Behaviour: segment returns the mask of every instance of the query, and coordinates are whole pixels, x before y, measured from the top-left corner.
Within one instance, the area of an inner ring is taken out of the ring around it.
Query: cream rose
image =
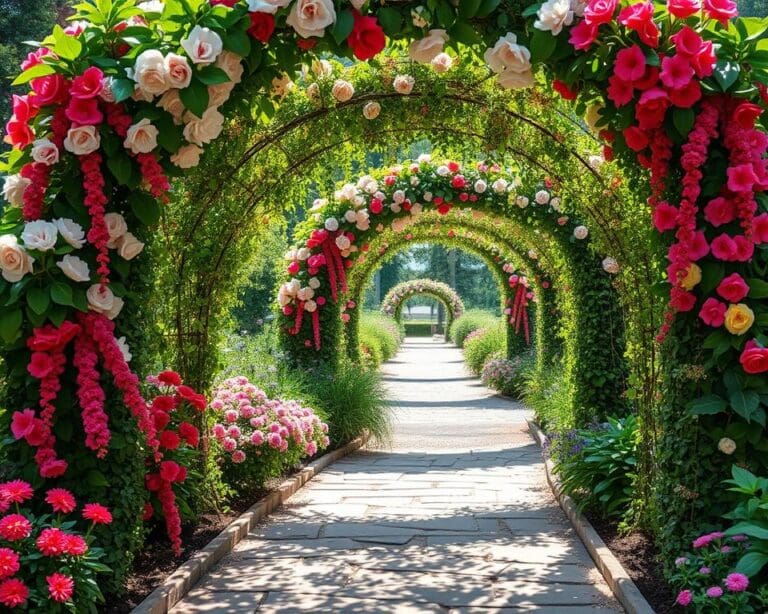
[[[158,101],[157,105],[172,116],[174,124],[181,125],[183,116],[186,109],[180,97],[178,90],[174,89],[165,92]]]
[[[114,320],[118,316],[122,309],[124,305],[124,300],[119,297],[114,297],[113,301],[112,308],[108,310],[105,314],[110,320]]]
[[[434,29],[429,31],[426,37],[412,42],[409,47],[409,55],[411,59],[419,63],[428,64],[443,51],[445,45],[449,38],[446,31],[442,29]]]
[[[616,275],[619,272],[620,268],[619,264],[615,258],[610,257],[606,257],[602,262],[602,267],[607,273]]]
[[[396,92],[403,95],[407,95],[411,93],[415,84],[415,79],[410,75],[397,75],[393,82],[393,86]]]
[[[55,164],[59,161],[59,149],[52,141],[46,138],[45,138],[34,141],[31,152],[32,157],[35,162],[41,163],[49,166]]]
[[[7,281],[14,283],[20,281],[27,274],[32,272],[34,260],[19,243],[15,235],[2,235],[0,238],[0,269],[3,278]]]
[[[321,91],[318,83],[311,83],[307,88],[306,92],[308,99],[314,103],[319,103],[321,99]]]
[[[49,251],[55,247],[58,236],[57,226],[53,223],[42,220],[36,220],[31,222],[26,223],[21,234],[21,239],[26,249],[30,249],[40,251]]]
[[[437,55],[431,62],[433,69],[438,73],[443,73],[447,72],[452,68],[453,64],[453,59],[448,53],[442,52]]]
[[[235,53],[228,51],[223,51],[217,59],[215,65],[226,73],[231,82],[236,84],[241,82],[242,76],[244,71],[241,58]]]
[[[336,80],[332,88],[332,94],[335,99],[340,102],[345,102],[351,99],[355,91],[353,85],[347,81],[340,79]]]
[[[67,254],[58,262],[56,264],[63,272],[66,277],[76,282],[85,282],[90,280],[90,271],[87,263],[78,257]]]
[[[100,145],[100,136],[95,126],[89,125],[70,128],[63,143],[66,150],[76,155],[87,155],[99,149]]]
[[[323,37],[325,28],[335,23],[336,19],[336,14],[333,0],[296,0],[293,5],[286,21],[286,23],[290,26],[303,38],[316,37]]]
[[[23,178],[20,174],[16,174],[5,177],[3,189],[3,197],[8,203],[14,206],[21,206],[23,203],[23,193],[27,186],[31,184],[31,180],[27,178]]]
[[[83,228],[78,224],[72,220],[67,218],[60,218],[53,221],[56,226],[59,234],[69,245],[77,249],[82,248],[85,243],[85,234]]]
[[[271,82],[272,87],[271,91],[272,95],[282,98],[286,96],[294,87],[294,84],[288,74],[284,74],[279,77],[273,78]]]
[[[363,114],[366,119],[371,120],[375,119],[379,116],[381,109],[381,104],[375,101],[370,101],[364,105],[363,110]]]
[[[234,82],[228,82],[209,86],[208,89],[209,99],[208,108],[218,108],[228,100],[235,86]]]
[[[534,86],[534,80],[532,71],[530,71],[520,73],[510,70],[506,70],[498,76],[498,83],[503,87],[507,89],[522,89]]]
[[[176,166],[183,169],[187,169],[195,167],[199,164],[201,155],[203,151],[201,147],[191,144],[181,147],[176,153],[171,156],[170,161]]]
[[[129,127],[123,144],[125,148],[130,150],[133,154],[149,153],[157,147],[157,138],[159,134],[157,127],[153,126],[147,118],[145,118]]]
[[[328,60],[322,59],[320,60],[314,60],[311,65],[311,69],[314,74],[317,78],[323,78],[332,75],[333,71],[333,66]]]
[[[116,242],[118,253],[124,260],[131,260],[137,256],[143,251],[145,244],[137,239],[132,233],[126,231]]]
[[[189,115],[189,120],[184,129],[183,133],[186,140],[191,143],[201,146],[214,140],[221,132],[223,128],[224,118],[222,114],[215,108],[209,108],[204,113],[202,119],[192,114]]]
[[[115,297],[112,291],[107,285],[99,284],[94,284],[89,287],[86,293],[87,300],[89,309],[96,312],[105,314],[114,308]]]
[[[257,12],[275,14],[278,9],[286,7],[290,2],[290,0],[247,0],[248,10],[251,12]]]
[[[734,453],[737,447],[735,441],[730,438],[724,437],[719,440],[718,445],[718,450],[727,455],[730,455]]]
[[[168,53],[164,59],[164,65],[167,75],[167,80],[171,88],[182,89],[188,87],[191,81],[192,74],[192,70],[186,57],[173,53]]]
[[[524,73],[530,71],[531,67],[530,58],[530,52],[526,47],[517,44],[517,36],[513,33],[508,33],[505,37],[500,37],[494,47],[487,49],[484,56],[486,62],[493,71],[499,74],[510,71],[518,73]]]
[[[156,49],[150,49],[141,53],[136,59],[134,64],[132,77],[141,91],[152,96],[162,94],[171,87],[168,74],[165,63],[165,59],[162,53]]]
[[[212,64],[223,50],[223,44],[222,40],[218,34],[208,28],[196,25],[180,43],[193,63],[203,65]]]
[[[127,231],[127,224],[125,219],[121,214],[114,212],[109,212],[104,217],[110,239],[108,243],[108,247],[113,249],[117,247],[117,242]]]
[[[573,235],[577,240],[583,240],[587,238],[588,234],[588,230],[586,226],[580,225],[574,228]]]
[[[533,26],[539,30],[551,32],[553,36],[557,36],[562,30],[564,26],[568,26],[573,23],[574,13],[572,9],[570,0],[548,0],[542,4],[537,13],[537,19]]]

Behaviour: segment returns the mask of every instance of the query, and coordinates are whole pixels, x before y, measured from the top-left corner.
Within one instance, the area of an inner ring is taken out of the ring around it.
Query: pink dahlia
[[[47,492],[45,500],[53,508],[54,512],[61,513],[70,513],[76,509],[76,502],[72,493],[66,489],[60,488],[53,488]]]
[[[746,575],[739,573],[730,573],[725,579],[725,584],[727,589],[732,592],[743,592],[749,587],[749,580]]]
[[[74,591],[74,581],[72,577],[61,573],[54,573],[46,577],[46,581],[48,585],[49,596],[56,602],[64,603],[71,599]]]
[[[25,603],[29,595],[29,589],[21,580],[14,578],[0,582],[0,604],[12,608],[22,605]]]
[[[19,555],[14,551],[9,548],[0,548],[0,579],[4,579],[14,575],[20,568],[19,559]]]
[[[112,515],[106,506],[96,503],[89,503],[84,506],[82,515],[85,519],[90,520],[95,524],[110,524],[113,520]]]
[[[0,492],[2,495],[3,499],[10,503],[21,503],[32,498],[34,492],[30,484],[22,480],[14,480],[0,485]]]
[[[57,557],[67,552],[69,544],[68,539],[68,535],[58,528],[46,528],[41,532],[36,541],[36,545],[38,549],[43,555],[51,557]]]
[[[27,538],[31,534],[32,526],[28,519],[22,515],[18,514],[11,514],[0,519],[0,536],[7,541],[15,541]]]

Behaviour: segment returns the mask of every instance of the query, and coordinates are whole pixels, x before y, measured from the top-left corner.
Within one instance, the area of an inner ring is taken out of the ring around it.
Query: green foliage
[[[509,359],[501,358],[500,355],[492,354],[483,366],[481,377],[484,384],[489,387],[504,395],[516,398],[522,398],[525,388],[528,373],[535,368],[535,353],[527,352]]]
[[[407,321],[403,323],[405,335],[411,337],[430,337],[434,335],[433,330],[435,330],[435,324],[431,322]]]
[[[465,360],[470,371],[474,375],[479,376],[487,359],[494,353],[505,353],[506,345],[506,324],[497,321],[494,325],[484,328],[477,329],[471,333],[464,339],[463,352]]]
[[[572,394],[571,385],[565,375],[563,368],[557,363],[547,367],[523,372],[526,379],[524,386],[523,398],[526,404],[534,410],[537,421],[546,432],[561,432],[575,427],[575,417],[572,411]]]
[[[487,311],[481,310],[468,310],[461,316],[454,321],[449,331],[450,340],[459,347],[463,348],[465,339],[472,331],[482,328],[490,328],[498,325],[499,317]]]
[[[361,318],[359,326],[359,341],[362,356],[367,359],[367,365],[372,368],[377,368],[381,363],[391,359],[397,352],[402,341],[401,330],[393,319],[375,312],[364,312]]]
[[[633,415],[622,418],[608,418],[608,422],[582,429],[563,432],[551,436],[549,450],[554,463],[554,467],[564,492],[576,500],[580,508],[590,508],[607,517],[626,517],[633,495],[633,488],[636,472],[639,435],[637,420]]]
[[[735,570],[751,577],[758,575],[768,562],[768,479],[756,476],[749,471],[737,465],[733,465],[731,470],[733,478],[724,482],[730,486],[729,491],[737,494],[737,503],[734,509],[724,516],[735,522],[726,532],[726,536],[745,535],[749,537],[750,548],[738,561]]]

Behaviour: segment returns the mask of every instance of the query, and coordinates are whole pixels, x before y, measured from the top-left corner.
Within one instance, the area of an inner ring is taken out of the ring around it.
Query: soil
[[[617,558],[657,614],[668,614],[676,611],[674,605],[675,595],[671,587],[665,582],[658,550],[649,536],[639,531],[635,531],[628,534],[620,534],[615,523],[587,514],[588,519],[611,551]]]

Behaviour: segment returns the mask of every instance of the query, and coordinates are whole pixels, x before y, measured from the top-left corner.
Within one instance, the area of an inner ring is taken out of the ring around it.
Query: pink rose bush
[[[530,360],[530,355],[519,355],[511,359],[495,358],[487,361],[483,366],[481,377],[484,384],[490,388],[502,394],[514,397],[518,397],[524,388],[524,378],[525,368]]]
[[[0,484],[0,607],[4,611],[37,611],[54,613],[76,611],[88,611],[89,604],[103,603],[104,599],[96,582],[97,574],[110,572],[109,568],[99,562],[105,553],[95,545],[91,530],[98,525],[109,525],[112,521],[110,510],[97,503],[85,503],[77,517],[71,517],[79,506],[71,492],[61,488],[51,488],[41,496],[48,513],[34,515],[29,508],[36,494],[30,484],[22,480],[14,480]],[[90,526],[84,536],[73,528],[77,519]]]
[[[215,390],[210,409],[216,422],[211,429],[212,438],[218,442],[225,465],[225,479],[229,479],[246,488],[259,488],[268,478],[279,476],[287,469],[298,464],[302,458],[313,456],[329,445],[328,426],[311,408],[302,406],[299,402],[268,398],[265,392],[249,382],[245,376],[228,378]]]

